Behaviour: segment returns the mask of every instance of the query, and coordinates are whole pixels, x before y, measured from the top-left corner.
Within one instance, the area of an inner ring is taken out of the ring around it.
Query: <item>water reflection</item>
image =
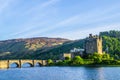
[[[84,75],[86,75],[86,77],[92,80],[105,80],[104,73],[104,68],[102,67],[84,67]]]

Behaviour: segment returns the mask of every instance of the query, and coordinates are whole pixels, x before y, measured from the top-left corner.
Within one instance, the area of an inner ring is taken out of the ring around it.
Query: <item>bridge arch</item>
[[[9,68],[17,68],[21,65],[15,62],[14,62],[9,64]]]
[[[37,67],[41,67],[42,65],[42,63],[38,62],[34,63],[34,66]]]
[[[21,63],[21,67],[33,67],[34,65],[28,62],[26,62],[22,64]]]
[[[11,67],[12,64],[15,64],[17,68],[18,67],[21,67],[21,63],[20,60],[9,60],[8,63],[9,61],[8,66],[9,67]]]
[[[33,67],[34,65],[34,60],[21,60],[21,67]]]
[[[34,66],[38,67],[39,66],[43,66],[43,60],[34,60]]]

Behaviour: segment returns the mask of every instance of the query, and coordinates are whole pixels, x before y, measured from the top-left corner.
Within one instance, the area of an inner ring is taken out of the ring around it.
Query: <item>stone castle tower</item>
[[[85,52],[88,54],[92,54],[96,52],[100,54],[102,54],[102,38],[96,35],[92,36],[94,35],[91,34],[90,33],[88,38],[86,38],[85,45]]]

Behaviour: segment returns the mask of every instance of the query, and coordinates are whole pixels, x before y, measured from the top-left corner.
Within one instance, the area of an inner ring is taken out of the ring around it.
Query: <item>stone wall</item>
[[[102,54],[102,38],[101,38],[98,36],[94,36],[90,35],[89,38],[86,38],[85,45],[85,52],[88,54],[92,54],[96,52],[100,54]]]

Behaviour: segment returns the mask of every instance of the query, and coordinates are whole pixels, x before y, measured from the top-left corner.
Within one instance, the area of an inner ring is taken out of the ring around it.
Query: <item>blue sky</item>
[[[87,37],[89,33],[96,34],[97,34],[102,31],[116,30],[120,30],[120,0],[0,0],[0,40],[13,39],[18,38],[22,38],[41,37],[58,37],[70,39],[74,40],[75,39],[79,39]]]

